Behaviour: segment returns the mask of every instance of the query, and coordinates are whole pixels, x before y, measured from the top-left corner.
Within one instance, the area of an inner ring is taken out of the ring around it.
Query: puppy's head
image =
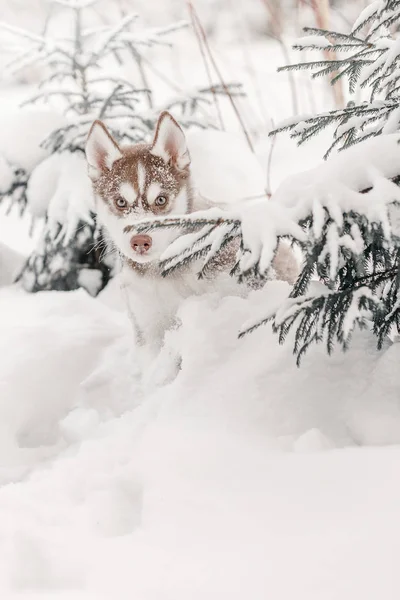
[[[107,230],[113,242],[125,256],[136,262],[145,263],[157,261],[165,249],[179,234],[172,230],[154,230],[148,235],[139,234],[135,229],[135,223],[151,216],[180,215],[190,212],[192,192],[190,178],[190,157],[183,131],[173,117],[167,112],[163,112],[159,118],[152,143],[124,147],[120,147],[101,121],[95,121],[90,130],[86,145],[86,154],[89,175],[93,183],[98,217],[101,223]]]

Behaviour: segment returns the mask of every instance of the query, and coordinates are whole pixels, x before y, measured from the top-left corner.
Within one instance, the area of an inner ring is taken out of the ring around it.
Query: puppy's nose
[[[133,250],[139,254],[144,254],[149,251],[152,245],[152,239],[149,235],[139,234],[131,238],[130,244]]]

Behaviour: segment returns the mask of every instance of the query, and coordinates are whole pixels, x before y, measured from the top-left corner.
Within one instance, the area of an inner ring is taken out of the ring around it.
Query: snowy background
[[[244,322],[278,304],[288,295],[288,284],[272,281],[246,298],[227,295],[223,290],[184,301],[179,309],[180,329],[167,332],[154,383],[144,389],[136,382],[130,325],[116,278],[94,299],[86,291],[26,293],[11,281],[36,243],[42,225],[38,219],[30,236],[31,218],[0,207],[0,598],[91,600],[100,599],[176,600],[197,599],[352,600],[399,599],[400,583],[396,559],[400,550],[399,514],[400,414],[398,377],[399,349],[397,342],[378,352],[375,339],[367,332],[355,334],[350,350],[328,357],[323,348],[312,348],[298,369],[289,342],[281,347],[268,325],[240,340],[236,337]],[[320,164],[328,143],[329,131],[300,149],[284,135],[273,142],[267,136],[274,123],[294,115],[332,109],[336,100],[326,83],[301,73],[292,81],[275,69],[289,60],[298,60],[289,48],[305,24],[315,25],[315,16],[308,3],[282,2],[282,38],[276,41],[276,23],[262,1],[199,0],[195,3],[226,79],[243,82],[247,96],[237,102],[255,148],[253,157],[227,100],[222,101],[226,135],[203,130],[188,135],[196,182],[202,193],[226,199],[253,194],[257,184],[274,191],[285,178]],[[53,106],[44,106],[33,114],[18,105],[35,92],[44,74],[31,68],[13,78],[4,67],[0,98],[0,155],[29,169],[39,162],[37,146],[58,114]],[[195,35],[189,30],[176,34],[173,48],[149,54],[158,71],[187,89],[208,83]],[[49,7],[44,1],[2,2],[0,17],[10,24],[42,32]],[[159,26],[188,17],[186,3],[177,0],[144,2],[131,2],[147,26]],[[332,26],[352,22],[365,2],[334,4],[331,11]],[[94,26],[127,9],[127,3],[102,1]],[[174,91],[154,73],[152,84],[160,104]],[[167,358],[172,351],[182,354],[182,370],[171,382]],[[64,36],[66,26],[61,9],[51,22],[56,34]],[[3,43],[0,65],[8,63],[8,45]]]

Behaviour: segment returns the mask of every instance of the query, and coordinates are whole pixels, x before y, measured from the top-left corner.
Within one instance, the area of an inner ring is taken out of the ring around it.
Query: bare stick
[[[271,177],[272,157],[276,142],[276,136],[274,136],[271,141],[271,144],[267,162],[267,169],[266,188],[266,192],[269,197],[271,197],[272,193],[271,182]],[[273,126],[274,128],[274,124],[273,122]]]
[[[144,88],[148,90],[146,94],[149,107],[151,109],[153,108],[152,93],[148,82],[147,75],[143,66],[142,58],[140,54],[136,52],[135,54],[136,62],[141,79]]]
[[[203,46],[201,33],[195,16],[193,7],[189,1],[188,6],[192,24],[193,29],[197,39],[199,48],[205,68],[210,88],[212,92],[213,100],[216,111],[220,125],[221,129],[225,130],[222,114],[220,108],[218,99],[214,89],[213,84],[211,73],[208,63],[206,54]]]
[[[315,15],[316,23],[318,28],[328,30],[329,28],[329,15],[330,11],[329,0],[311,0],[311,6]],[[335,104],[337,108],[342,108],[345,104],[343,89],[342,85],[342,81],[340,78],[332,88]],[[336,60],[336,52],[330,52],[324,51],[325,60]],[[338,72],[336,71],[330,74],[330,80],[334,79]]]
[[[236,0],[230,0],[231,10],[235,12],[236,16],[237,27],[241,33],[241,47],[244,61],[255,91],[255,95],[260,111],[261,116],[264,122],[265,128],[269,128],[273,120],[269,112],[265,107],[263,99],[263,94],[260,87],[249,44],[249,40],[248,29],[245,24],[245,20],[243,17],[242,2],[239,7]]]
[[[221,72],[216,62],[209,46],[206,34],[191,0],[187,0],[188,5],[197,24],[199,32],[211,63],[219,79],[221,85],[225,93],[229,99],[236,116],[247,141],[250,150],[254,153],[254,148],[249,134],[238,109],[230,91],[224,80]]]
[[[282,35],[282,21],[281,14],[277,8],[273,6],[270,0],[261,0],[269,13],[273,28],[273,34],[270,36],[278,42],[281,48],[285,63],[290,65],[291,61],[287,46],[284,41]],[[288,70],[288,78],[292,101],[292,111],[294,115],[298,114],[299,110],[296,85],[294,76],[292,72]]]

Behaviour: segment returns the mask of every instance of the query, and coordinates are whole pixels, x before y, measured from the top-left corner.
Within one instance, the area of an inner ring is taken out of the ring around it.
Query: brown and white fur
[[[129,304],[138,344],[153,358],[160,348],[165,331],[173,324],[176,312],[182,299],[191,295],[201,293],[212,286],[212,279],[200,282],[191,268],[178,272],[174,277],[162,278],[159,266],[159,260],[163,252],[180,234],[176,230],[164,229],[153,230],[150,235],[139,235],[135,233],[135,223],[150,216],[167,215],[182,215],[207,208],[211,205],[194,191],[190,170],[190,157],[183,131],[173,117],[167,112],[163,112],[159,118],[153,141],[149,144],[142,143],[126,147],[120,147],[100,121],[95,121],[89,133],[86,148],[89,175],[92,181],[98,218],[107,231],[123,258],[122,276],[128,292]],[[274,267],[279,279],[292,280],[296,274],[295,260],[287,248],[282,246],[276,257]],[[236,249],[230,249],[215,266],[216,270],[227,272],[234,263]]]

